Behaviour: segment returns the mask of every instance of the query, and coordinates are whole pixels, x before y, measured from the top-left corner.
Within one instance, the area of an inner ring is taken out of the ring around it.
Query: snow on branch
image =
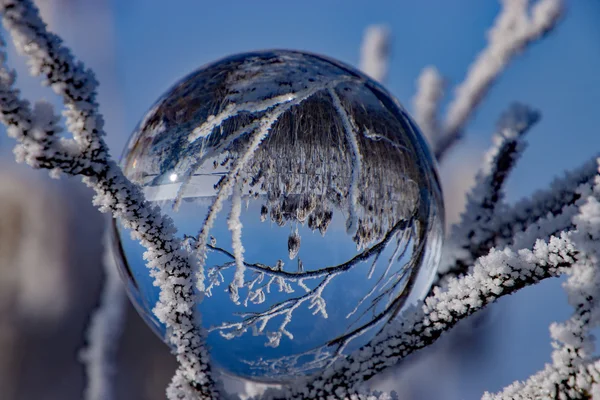
[[[80,354],[81,361],[86,365],[87,383],[84,398],[88,400],[109,400],[115,397],[114,393],[113,380],[116,373],[116,353],[125,318],[126,295],[118,271],[113,250],[107,230],[104,236],[104,257],[103,262],[105,275],[100,304],[97,310],[93,313],[87,335],[88,347],[83,349]]]
[[[430,66],[423,69],[418,79],[417,88],[417,92],[413,100],[415,120],[431,146],[435,145],[439,139],[440,135],[440,124],[438,118],[440,103],[443,97],[444,91],[444,81],[438,71],[435,67]]]
[[[362,168],[362,157],[356,133],[355,125],[343,105],[339,97],[333,88],[329,88],[328,93],[332,98],[334,107],[341,119],[345,134],[346,141],[351,149],[352,155],[352,175],[349,190],[349,214],[346,225],[348,235],[354,236],[358,228],[358,217],[355,209],[358,203],[359,191],[358,185]]]
[[[502,393],[494,395],[487,393],[483,396],[485,400],[503,399],[556,398],[561,395],[571,398],[588,398],[593,386],[600,383],[600,365],[597,357],[593,356],[595,345],[591,330],[600,324],[600,174],[597,174],[594,187],[578,210],[573,220],[576,229],[570,237],[580,253],[572,267],[567,273],[570,277],[563,285],[568,295],[569,303],[574,307],[574,313],[570,319],[562,323],[555,323],[550,326],[551,335],[554,340],[553,362],[523,383],[517,382],[504,389]]]
[[[597,154],[577,168],[571,171],[566,171],[563,176],[554,180],[547,189],[537,191],[533,195],[518,202],[513,207],[500,209],[496,214],[487,233],[482,235],[478,242],[483,243],[494,241],[496,246],[508,239],[512,238],[514,234],[544,217],[558,215],[564,212],[566,208],[576,205],[582,198],[582,186],[591,186],[596,174],[596,160],[600,155]]]
[[[331,396],[342,398],[351,394],[365,381],[416,351],[433,343],[446,331],[465,318],[501,297],[513,293],[522,288],[536,283],[544,279],[561,275],[574,264],[578,253],[571,240],[571,233],[562,233],[557,237],[553,237],[547,242],[539,240],[532,250],[523,249],[517,252],[507,248],[503,250],[492,250],[488,255],[478,259],[470,274],[458,279],[451,279],[444,290],[437,289],[421,305],[409,310],[397,320],[389,324],[371,342],[342,360],[337,361],[329,370],[301,384],[285,389],[286,398],[291,399],[316,398]]]
[[[563,368],[558,368],[553,364],[547,364],[543,370],[533,375],[524,382],[516,382],[506,387],[502,392],[495,394],[487,392],[483,395],[482,400],[519,400],[542,399],[596,399],[597,394],[592,396],[593,391],[600,381],[600,361],[576,366],[567,369]]]
[[[467,197],[467,203],[460,222],[452,227],[444,252],[444,256],[438,272],[438,277],[444,276],[461,275],[467,272],[466,268],[474,263],[472,248],[480,240],[479,233],[482,229],[487,229],[495,214],[496,207],[503,197],[502,188],[507,177],[525,148],[524,134],[541,118],[538,112],[520,104],[514,104],[501,118],[498,124],[497,132],[493,138],[494,144],[485,156],[483,166],[477,175],[475,184]]]
[[[72,141],[62,140],[57,139],[57,135],[63,130],[58,124],[59,118],[54,115],[51,105],[44,102],[37,102],[32,110],[28,101],[20,99],[18,90],[12,88],[15,81],[16,75],[13,71],[3,67],[0,70],[0,80],[2,84],[0,88],[0,107],[2,111],[2,121],[7,127],[7,134],[19,141],[22,145],[14,150],[15,155],[18,162],[26,162],[34,168],[42,168],[66,170],[70,172],[74,170],[83,171],[85,166],[74,154]],[[0,62],[4,67],[6,61],[6,52],[0,51]],[[53,148],[52,153],[46,150]],[[0,44],[4,47],[4,41]]]
[[[388,72],[390,49],[390,31],[388,27],[381,25],[371,25],[365,30],[361,47],[359,68],[366,74],[379,82],[385,82]]]
[[[1,5],[3,13],[3,23],[5,27],[11,34],[16,47],[19,52],[28,56],[28,62],[31,74],[35,76],[43,75],[45,79],[43,83],[49,86],[62,97],[66,108],[64,112],[68,129],[73,135],[81,153],[91,159],[104,156],[105,149],[100,145],[99,136],[103,135],[103,118],[97,113],[96,90],[98,84],[93,73],[84,67],[83,63],[75,61],[68,48],[62,46],[62,40],[57,36],[46,31],[46,26],[39,16],[37,8],[29,1],[2,0]]]
[[[162,288],[154,313],[168,327],[169,337],[180,365],[168,391],[170,398],[195,398],[210,399],[217,396],[207,352],[203,343],[205,333],[196,325],[194,310],[196,298],[193,287],[190,255],[181,249],[181,241],[174,236],[175,230],[171,219],[160,214],[159,209],[146,202],[140,189],[125,178],[116,163],[110,159],[103,138],[103,121],[97,110],[96,95],[96,81],[91,71],[85,69],[82,63],[76,61],[58,37],[48,32],[32,1],[1,0],[0,7],[3,24],[12,35],[18,49],[30,57],[30,64],[33,73],[46,75],[46,82],[64,99],[68,130],[73,134],[73,139],[56,138],[58,119],[49,104],[39,102],[32,111],[27,102],[19,98],[19,91],[13,88],[15,73],[5,67],[6,53],[2,53],[0,71],[0,118],[7,127],[7,132],[19,142],[15,150],[18,160],[25,161],[34,167],[75,175],[82,175],[84,182],[95,190],[94,204],[103,212],[111,212],[147,250],[144,256],[156,284]]]
[[[233,281],[230,286],[230,291],[232,294],[232,300],[235,304],[239,304],[239,298],[238,289],[244,287],[244,270],[245,272],[244,258],[243,254],[245,250],[242,241],[242,229],[243,225],[240,220],[242,205],[242,183],[235,183],[233,189],[232,202],[230,214],[228,220],[228,227],[232,234],[232,245],[236,266]]]
[[[280,292],[291,294],[299,290],[299,294],[276,303],[260,311],[239,313],[241,319],[227,322],[208,328],[209,332],[217,332],[226,339],[231,339],[244,334],[251,329],[253,336],[265,335],[267,339],[266,346],[277,347],[284,336],[293,339],[293,333],[286,329],[296,311],[304,304],[315,315],[320,315],[324,318],[328,317],[323,292],[338,277],[373,257],[377,259],[381,253],[391,241],[395,240],[397,232],[406,232],[406,227],[412,225],[412,220],[399,221],[381,240],[344,263],[317,269],[308,267],[306,271],[300,269],[296,272],[282,270],[282,260],[273,265],[243,261],[244,267],[250,274],[250,279],[243,283],[247,290],[243,303],[246,307],[249,302],[258,305],[264,303],[266,296],[273,291],[273,286],[278,287]],[[325,346],[312,349],[304,353],[254,363],[253,367],[264,369],[271,371],[279,369],[281,363],[285,363],[287,375],[301,375],[305,372],[331,364],[336,359],[341,357],[347,345],[387,317],[398,306],[393,295],[414,268],[414,260],[409,261],[398,271],[389,274],[389,269],[396,257],[406,246],[408,242],[407,238],[396,244],[394,256],[390,258],[388,266],[376,280],[368,294],[361,299],[347,318],[357,313],[360,306],[364,304],[368,307],[360,314],[374,312],[370,323],[357,327],[352,322],[344,334],[329,342]],[[210,266],[207,270],[207,286],[205,290],[206,296],[212,296],[213,289],[225,282],[223,272],[231,268],[238,268],[235,253],[219,247],[214,240],[206,249],[226,255],[231,260],[220,265]],[[187,235],[184,242],[191,248],[196,248],[196,238]],[[312,357],[311,363],[296,364],[300,357]],[[385,306],[384,310],[375,314],[376,307],[381,304]],[[279,318],[284,321],[272,321]],[[241,300],[236,295],[236,302]],[[229,292],[233,291],[230,285]]]
[[[465,126],[495,81],[514,57],[555,27],[563,12],[563,0],[538,0],[530,7],[528,0],[502,0],[502,10],[492,27],[488,32],[488,45],[478,56],[470,67],[464,80],[455,90],[455,97],[449,105],[443,128],[443,133],[433,145],[434,152],[438,160],[442,159],[448,149],[454,145],[462,135]]]
[[[541,190],[509,207],[504,204],[497,204],[496,210],[487,223],[478,223],[470,227],[462,225],[456,228],[456,236],[452,238],[450,243],[445,246],[440,269],[440,274],[461,274],[466,273],[473,260],[484,255],[493,247],[501,248],[505,246],[510,246],[516,249],[530,248],[538,238],[545,239],[562,231],[572,228],[572,219],[578,211],[580,206],[590,192],[597,169],[597,155],[576,169],[564,173],[563,177],[558,178],[553,181],[548,189]]]

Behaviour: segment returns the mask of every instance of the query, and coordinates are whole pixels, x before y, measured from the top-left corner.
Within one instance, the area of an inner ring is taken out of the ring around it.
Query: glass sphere
[[[371,340],[390,319],[401,318],[400,311],[427,295],[437,268],[443,235],[443,203],[434,162],[421,133],[402,106],[382,86],[351,67],[322,56],[295,51],[279,50],[240,54],[206,65],[179,81],[156,102],[133,133],[122,157],[122,167],[127,178],[142,186],[147,199],[172,217],[186,247],[205,255],[197,290],[203,293],[197,307],[208,335],[207,341],[214,366],[228,373],[250,379],[279,382],[320,370]],[[166,329],[151,312],[160,294],[142,260],[143,248],[116,222],[113,242],[121,255],[119,262],[130,296],[142,316],[162,339]]]

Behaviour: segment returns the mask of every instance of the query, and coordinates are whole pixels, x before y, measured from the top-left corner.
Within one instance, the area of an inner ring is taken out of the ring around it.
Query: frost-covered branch
[[[265,329],[268,323],[273,319],[277,317],[283,317],[283,321],[279,325],[276,330],[265,332],[268,339],[266,346],[274,347],[278,347],[283,334],[292,340],[294,335],[285,328],[292,320],[293,313],[306,302],[313,315],[320,314],[327,319],[327,314],[325,302],[322,296],[323,291],[337,274],[332,274],[327,276],[313,289],[306,290],[306,293],[301,296],[290,298],[272,305],[266,310],[259,312],[246,312],[239,315],[243,320],[241,322],[225,323],[219,326],[212,327],[209,331],[218,330],[225,338],[233,338],[244,334],[248,329],[252,329],[254,335],[264,334]],[[292,292],[291,286],[283,282],[283,290]],[[275,279],[272,277],[267,284],[267,290]]]
[[[570,319],[562,323],[553,323],[550,328],[551,336],[555,341],[551,364],[547,364],[543,370],[529,378],[526,382],[517,382],[509,386],[497,395],[485,394],[483,399],[508,399],[553,398],[566,395],[571,399],[591,398],[592,386],[600,383],[600,364],[594,353],[595,345],[591,330],[600,325],[600,187],[600,174],[596,176],[594,188],[579,208],[579,212],[573,219],[576,230],[570,237],[580,252],[576,262],[568,272],[569,278],[563,285],[568,295],[569,302],[574,308],[574,313]]]
[[[360,151],[360,147],[358,143],[355,126],[334,89],[330,88],[327,93],[332,97],[334,107],[341,119],[344,129],[346,140],[352,152],[352,174],[349,191],[349,214],[346,225],[347,233],[352,236],[354,236],[358,227],[358,217],[355,209],[358,202],[359,190],[358,186],[362,168],[362,156]]]
[[[418,79],[417,86],[417,92],[413,100],[415,120],[432,147],[438,142],[440,137],[439,108],[444,92],[444,81],[436,68],[431,66],[423,69]]]
[[[564,173],[564,176],[554,180],[548,189],[541,190],[511,206],[499,203],[494,213],[487,223],[471,225],[469,229],[455,228],[462,232],[446,246],[440,269],[446,273],[461,274],[467,271],[473,260],[484,255],[493,247],[500,248],[508,245],[515,249],[530,248],[538,238],[545,239],[562,231],[572,229],[572,220],[591,189],[597,168],[597,155],[578,168]],[[467,246],[461,250],[459,243]]]
[[[366,28],[361,46],[359,67],[363,72],[379,82],[385,82],[388,73],[388,69],[390,52],[390,31],[388,27],[380,25],[373,25]]]
[[[504,388],[500,393],[492,394],[487,392],[483,395],[482,400],[502,400],[559,399],[596,399],[597,397],[592,394],[594,390],[598,391],[597,386],[600,381],[600,361],[596,361],[568,367],[559,368],[553,364],[547,364],[544,369],[533,375],[524,382],[516,382]],[[567,359],[572,357],[565,351],[555,352],[553,354],[553,358],[563,356]]]
[[[481,229],[479,243],[483,245],[493,243],[490,247],[507,244],[517,233],[533,225],[538,221],[558,216],[566,213],[571,213],[569,219],[573,217],[577,211],[579,204],[585,197],[586,187],[591,187],[596,174],[597,164],[596,160],[600,155],[597,154],[574,170],[566,171],[563,176],[554,180],[547,189],[537,191],[533,195],[518,202],[513,206],[499,209],[489,227]]]
[[[493,250],[486,256],[479,259],[468,276],[450,280],[446,290],[436,289],[433,295],[427,298],[422,305],[406,312],[401,318],[391,323],[368,344],[345,359],[338,361],[332,368],[313,378],[306,383],[287,389],[285,395],[291,399],[326,397],[332,395],[342,399],[365,381],[416,351],[433,343],[446,331],[465,318],[501,297],[513,293],[522,288],[536,283],[544,279],[560,275],[570,268],[576,261],[578,253],[573,245],[570,233],[563,233],[558,237],[552,237],[548,242],[538,241],[532,250],[521,250],[516,252],[508,248],[504,250]]]
[[[82,350],[80,357],[86,366],[87,384],[85,395],[85,400],[109,400],[115,398],[113,382],[117,367],[116,362],[116,355],[125,317],[126,296],[121,279],[120,279],[115,261],[115,256],[107,231],[104,236],[104,257],[103,261],[105,277],[99,308],[93,313],[87,335],[88,347]]]
[[[4,66],[6,55],[2,54],[3,63],[0,69],[0,118],[7,127],[8,133],[19,142],[15,150],[18,160],[27,162],[34,167],[50,169],[55,173],[82,175],[85,183],[96,191],[94,202],[102,211],[112,213],[146,248],[145,258],[152,275],[162,290],[154,312],[171,333],[169,339],[175,350],[180,366],[168,391],[170,398],[214,398],[216,394],[207,353],[202,341],[204,334],[196,324],[194,312],[195,300],[190,267],[192,260],[181,248],[181,242],[173,235],[175,231],[172,221],[145,200],[141,190],[126,179],[117,165],[109,158],[104,140],[103,124],[96,101],[96,81],[91,71],[85,69],[82,63],[76,61],[57,36],[46,31],[46,27],[31,1],[1,0],[0,7],[4,26],[11,34],[19,51],[28,55],[32,74],[44,74],[47,83],[63,98],[66,109],[64,113],[68,129],[73,135],[73,139],[57,138],[58,118],[47,103],[40,103],[32,110],[27,102],[19,98],[19,91],[13,88],[15,74]]]
[[[23,1],[3,0],[0,4],[2,12],[2,20],[5,27],[11,34],[17,50],[29,57],[28,62],[31,74],[35,76],[43,75],[45,79],[43,83],[51,87],[55,92],[61,96],[66,108],[64,112],[67,127],[73,135],[76,149],[72,149],[71,157],[93,161],[106,156],[106,149],[99,140],[103,133],[103,118],[97,113],[96,90],[98,84],[92,71],[86,69],[82,63],[75,60],[68,49],[62,46],[62,40],[57,36],[46,31],[46,26],[40,18],[37,9],[30,1]],[[51,146],[56,143],[47,143]]]
[[[488,46],[479,54],[474,62],[469,68],[467,75],[462,83],[455,88],[455,96],[448,108],[441,135],[432,145],[437,158],[441,160],[448,150],[459,140],[467,123],[493,84],[513,58],[541,37],[548,33],[555,27],[563,12],[563,0],[538,0],[530,8],[529,0],[502,0],[502,10],[488,34]]]
[[[234,303],[239,304],[239,298],[237,289],[243,287],[244,283],[244,275],[245,267],[243,254],[245,250],[242,243],[242,228],[243,226],[240,220],[242,205],[242,187],[241,183],[236,183],[233,188],[232,202],[230,214],[228,220],[228,227],[232,234],[232,247],[236,266],[233,281],[230,287],[232,292],[236,298],[234,298]]]
[[[473,264],[475,258],[473,250],[481,240],[478,234],[481,230],[489,228],[490,221],[494,218],[498,203],[502,201],[503,196],[502,189],[505,181],[525,148],[524,134],[539,120],[539,113],[523,105],[515,104],[503,115],[498,124],[497,132],[493,138],[494,145],[486,154],[482,168],[477,174],[475,184],[467,197],[467,203],[460,222],[453,226],[444,250],[444,256],[438,272],[438,278],[461,275],[467,272],[467,267]]]

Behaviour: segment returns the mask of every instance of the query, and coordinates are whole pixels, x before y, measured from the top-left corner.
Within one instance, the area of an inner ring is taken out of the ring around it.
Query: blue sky
[[[156,0],[101,1],[87,0],[68,12],[56,14],[58,31],[88,65],[96,69],[101,81],[100,101],[107,120],[108,142],[115,156],[119,154],[129,134],[151,104],[178,79],[203,64],[233,53],[264,48],[289,48],[321,53],[354,65],[358,63],[359,48],[364,28],[373,23],[388,24],[393,35],[392,56],[387,87],[410,109],[417,76],[424,66],[434,64],[449,82],[446,100],[452,99],[452,87],[463,79],[469,65],[485,44],[485,33],[499,11],[498,2],[473,0],[321,1],[284,2],[275,0],[214,2],[191,0],[168,2]],[[573,168],[600,150],[600,74],[600,2],[593,0],[567,1],[568,11],[555,32],[517,57],[493,88],[468,126],[465,143],[441,169],[442,175],[452,173],[448,165],[487,148],[497,116],[513,101],[526,102],[542,111],[542,120],[529,134],[529,147],[507,186],[509,200],[514,200],[546,186],[552,178],[566,168]],[[569,309],[558,282],[551,282],[525,291],[502,301],[498,312],[501,323],[493,326],[494,337],[493,350],[481,364],[471,363],[468,378],[461,378],[462,398],[472,399],[485,388],[495,390],[540,369],[549,358],[548,322],[568,317]],[[81,10],[107,4],[108,23],[103,29],[93,25],[86,31],[85,22],[99,19],[99,15]],[[21,78],[25,95],[51,97],[35,88],[33,81]],[[12,59],[11,64],[22,69],[23,61]],[[5,151],[7,140],[1,139],[0,143]]]

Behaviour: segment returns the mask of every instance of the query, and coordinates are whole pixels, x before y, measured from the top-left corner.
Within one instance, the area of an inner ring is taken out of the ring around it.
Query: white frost
[[[371,25],[365,30],[361,47],[360,58],[360,68],[363,72],[379,82],[385,82],[388,73],[388,69],[390,49],[390,31],[388,27],[381,25]]]
[[[114,252],[108,231],[104,234],[104,243],[105,251],[103,261],[105,276],[100,304],[97,310],[93,313],[87,334],[89,346],[81,350],[80,357],[86,366],[87,380],[87,386],[83,397],[87,400],[109,400],[115,397],[114,378],[117,371],[116,356],[125,318],[126,295],[117,268]]]
[[[415,97],[413,99],[415,120],[431,146],[435,146],[441,133],[438,118],[440,105],[444,92],[444,82],[438,71],[435,67],[430,66],[423,69],[418,79],[417,90]]]
[[[231,211],[228,220],[228,227],[232,235],[232,247],[236,265],[233,281],[231,285],[231,291],[232,301],[237,304],[239,304],[239,300],[238,289],[244,287],[244,272],[245,270],[243,252],[244,254],[244,248],[242,242],[242,228],[243,226],[240,220],[242,204],[241,198],[242,192],[242,182],[234,184],[233,190]]]

